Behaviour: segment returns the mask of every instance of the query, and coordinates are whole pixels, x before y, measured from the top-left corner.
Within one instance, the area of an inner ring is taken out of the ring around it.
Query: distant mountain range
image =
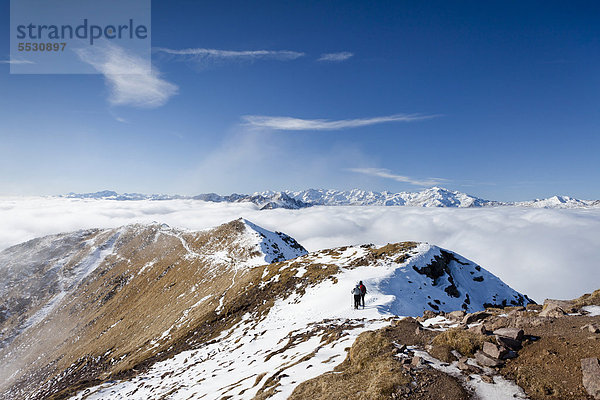
[[[430,207],[468,208],[479,207],[510,206],[542,208],[581,208],[600,207],[600,200],[581,200],[566,196],[554,196],[549,198],[518,202],[503,202],[483,199],[467,194],[438,187],[434,187],[417,192],[404,192],[394,193],[386,191],[380,192],[355,189],[343,191],[337,190],[313,189],[298,191],[268,191],[251,194],[234,194],[222,196],[215,193],[209,193],[192,196],[128,193],[120,194],[113,191],[104,191],[80,194],[76,193],[70,193],[61,197],[84,199],[99,199],[125,201],[146,200],[159,201],[164,200],[189,199],[210,202],[225,202],[232,203],[249,202],[254,204],[262,210],[279,208],[292,209],[299,209],[314,206],[397,206]]]

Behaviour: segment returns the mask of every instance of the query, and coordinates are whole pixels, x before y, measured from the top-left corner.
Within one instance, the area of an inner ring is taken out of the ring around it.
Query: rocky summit
[[[480,266],[451,251],[426,243],[402,242],[383,245],[355,245],[309,252],[285,233],[270,231],[241,218],[201,232],[184,231],[161,224],[131,225],[113,229],[93,229],[38,238],[0,252],[0,344],[0,397],[8,399],[111,399],[198,398],[209,399],[348,398],[375,399],[412,398],[469,398],[490,389],[518,396],[558,393],[572,396],[557,385],[543,382],[523,363],[531,359],[545,362],[556,353],[562,357],[571,354],[567,343],[577,343],[589,357],[599,357],[589,345],[598,327],[594,294],[575,302],[549,302],[544,309]],[[573,360],[572,373],[585,366],[587,387],[595,391],[594,362]],[[350,290],[361,280],[366,286],[365,304],[356,309]],[[574,396],[586,395],[583,381],[566,380]],[[556,334],[548,334],[548,326],[558,329]]]

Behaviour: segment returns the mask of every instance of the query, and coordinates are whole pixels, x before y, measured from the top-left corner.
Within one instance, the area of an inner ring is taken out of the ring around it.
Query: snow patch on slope
[[[588,314],[585,315],[592,317],[596,316],[600,316],[600,306],[598,305],[593,305],[591,306],[586,306],[582,307],[582,310],[586,311]]]
[[[420,350],[412,346],[407,347],[417,356],[427,361],[434,368],[458,379],[465,386],[473,391],[477,399],[492,400],[519,399],[527,399],[528,397],[524,392],[516,383],[507,380],[500,375],[494,375],[493,379],[495,383],[489,383],[482,380],[480,374],[470,374],[470,379],[466,379],[458,367],[458,362],[455,361],[450,364],[444,363],[428,354],[427,352]]]

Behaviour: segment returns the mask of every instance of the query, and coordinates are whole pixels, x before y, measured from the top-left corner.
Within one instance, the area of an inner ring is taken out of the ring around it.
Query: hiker
[[[361,300],[361,291],[358,284],[353,288],[351,292],[354,297],[354,308],[357,309],[359,308]]]
[[[361,280],[359,283],[359,288],[361,292],[361,299],[363,310],[365,306],[365,295],[367,291],[366,287]]]

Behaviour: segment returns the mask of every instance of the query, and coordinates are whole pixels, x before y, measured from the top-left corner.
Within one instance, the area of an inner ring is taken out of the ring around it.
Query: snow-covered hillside
[[[266,398],[284,398],[302,381],[328,371],[343,360],[346,349],[361,332],[386,325],[390,316],[419,315],[425,310],[481,310],[487,305],[525,305],[530,299],[515,291],[482,268],[456,254],[429,244],[406,242],[377,247],[372,245],[342,247],[308,254],[295,240],[281,233],[269,231],[242,219],[203,232],[185,232],[162,225],[134,225],[112,230],[90,230],[30,241],[0,253],[1,287],[9,288],[18,283],[20,290],[3,292],[13,305],[3,313],[9,317],[0,322],[0,331],[6,340],[0,355],[2,366],[0,396],[9,399],[41,399],[57,393],[71,393],[84,382],[99,381],[101,385],[78,392],[77,398],[158,398],[166,395],[190,398],[230,396],[249,399],[258,394]],[[352,310],[350,290],[361,279],[368,288],[365,309]],[[17,272],[30,264],[24,275]]]
[[[264,317],[255,313],[246,313],[237,324],[225,331],[212,343],[193,350],[185,351],[155,365],[146,372],[126,381],[111,382],[80,392],[75,399],[145,399],[166,394],[178,398],[220,398],[251,399],[273,388],[271,399],[286,399],[297,384],[330,370],[345,358],[345,350],[360,333],[388,325],[387,318],[398,315],[420,315],[427,309],[481,311],[484,304],[522,305],[528,303],[527,298],[511,289],[490,273],[454,253],[426,244],[405,243],[377,248],[370,246],[354,246],[313,253],[285,263],[268,267],[263,274],[265,278],[261,284],[267,287],[280,280],[283,274],[294,277],[300,290],[292,290],[287,297],[279,298]],[[367,285],[368,292],[365,309],[355,310],[351,306],[349,291],[360,279]],[[310,280],[316,269],[331,269],[338,272],[315,284],[305,287],[302,283]],[[337,340],[328,340],[333,326],[340,330]]]
[[[342,191],[338,190],[311,189],[299,191],[286,191],[282,192],[272,191],[257,192],[251,195],[243,194],[233,194],[224,196],[213,193],[201,194],[194,197],[174,195],[146,195],[135,193],[127,194],[121,194],[111,191],[106,191],[82,194],[70,193],[64,196],[68,198],[121,200],[158,200],[191,199],[212,202],[253,203],[260,209],[272,209],[276,208],[299,209],[316,205],[331,206],[400,206],[423,207],[454,207],[461,208],[476,207],[509,206],[544,208],[577,208],[600,207],[600,201],[580,200],[565,196],[554,196],[550,198],[518,202],[505,202],[486,200],[467,194],[438,187],[434,187],[417,192],[405,192],[395,193],[386,191],[380,192],[355,189]]]

